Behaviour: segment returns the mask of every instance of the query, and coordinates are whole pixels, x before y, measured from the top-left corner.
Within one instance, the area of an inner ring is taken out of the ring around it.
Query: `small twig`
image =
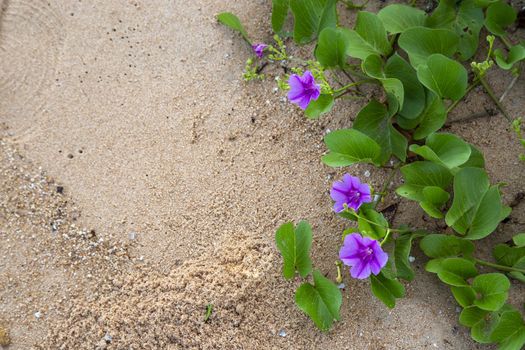
[[[495,95],[491,88],[485,80],[484,78],[480,78],[480,81],[484,88],[487,93],[496,105],[506,119],[511,123],[512,119],[508,114],[498,99]]]
[[[268,62],[264,62],[257,68],[256,73],[256,74],[260,74],[264,68],[268,65]]]
[[[458,123],[462,123],[467,122],[486,117],[491,117],[495,114],[492,114],[487,111],[483,111],[481,112],[477,112],[470,115],[466,117],[452,120],[449,120],[446,125],[446,126],[450,126],[451,124]]]
[[[510,90],[512,89],[519,77],[521,72],[521,70],[518,70],[519,73],[515,76],[502,95],[499,100],[500,104],[502,102]]]
[[[447,116],[459,103],[461,101],[466,97],[471,90],[479,84],[479,79],[475,79],[471,84],[466,90],[465,93],[461,99],[455,101],[447,108],[446,112]]]

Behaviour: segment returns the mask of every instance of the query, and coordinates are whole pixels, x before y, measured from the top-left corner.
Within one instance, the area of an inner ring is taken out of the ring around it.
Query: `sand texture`
[[[345,222],[333,214],[328,189],[341,174],[319,162],[325,150],[322,138],[327,131],[350,126],[354,115],[367,101],[344,101],[319,121],[311,121],[273,89],[274,68],[265,82],[244,83],[240,74],[251,51],[238,35],[217,24],[214,15],[225,10],[237,13],[255,39],[269,41],[270,1],[156,0],[85,1],[2,0],[0,20],[0,348],[10,342],[10,349],[491,349],[471,342],[468,331],[457,323],[457,309],[449,290],[423,269],[426,260],[417,249],[413,252],[417,279],[407,285],[407,296],[391,311],[372,296],[367,283],[351,279],[346,274],[342,318],[330,333],[321,333],[294,305],[293,294],[300,281],[285,281],[281,276],[281,259],[273,243],[275,229],[286,220],[308,220],[314,228],[313,262],[327,277],[336,278],[335,264]],[[486,152],[487,168],[494,181],[509,183],[503,189],[505,201],[515,206],[510,220],[500,226],[491,241],[479,244],[485,256],[493,241],[506,241],[516,232],[525,231],[525,206],[518,198],[525,189],[524,165],[516,158],[521,148],[505,121],[482,90],[476,89],[450,117],[451,121],[477,112],[494,111],[493,116],[447,126]],[[437,222],[425,218],[418,206],[404,201],[398,207],[393,221],[443,231]],[[503,101],[511,116],[523,113],[525,81],[522,76]],[[357,165],[350,171],[379,187],[388,173]],[[489,78],[499,96],[513,77],[495,72]],[[514,300],[523,301],[524,289],[515,288]],[[206,306],[213,304],[211,316],[205,322]],[[294,55],[306,55],[309,50],[296,48]],[[386,197],[383,208],[399,200]]]

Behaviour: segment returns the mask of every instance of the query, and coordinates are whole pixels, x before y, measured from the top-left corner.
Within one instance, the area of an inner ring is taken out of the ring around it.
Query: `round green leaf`
[[[404,297],[405,293],[405,288],[400,282],[395,279],[391,279],[386,277],[381,271],[377,276],[373,275],[370,276],[371,287],[373,294],[385,304],[389,308],[395,307],[395,302],[396,298],[400,298]]]
[[[512,24],[516,19],[517,14],[515,10],[509,5],[505,1],[500,0],[492,4],[487,8],[485,22],[485,27],[492,33],[499,36],[506,36],[505,28]]]
[[[447,29],[434,29],[422,27],[414,27],[403,32],[400,36],[398,42],[400,47],[407,52],[411,65],[416,68],[421,64],[425,63],[429,56],[438,53],[449,57],[453,56],[457,49],[459,38],[455,32]]]
[[[335,28],[337,23],[336,0],[290,0],[290,6],[294,19],[294,39],[297,44],[306,44],[315,38],[324,28],[329,27]]]
[[[435,133],[427,137],[425,146],[412,145],[410,148],[411,151],[430,161],[437,163],[451,169],[459,166],[467,162],[471,154],[471,149],[470,145],[454,134],[444,133]]]
[[[445,283],[452,286],[463,287],[467,287],[469,286],[466,279],[476,276],[478,272],[473,262],[462,258],[457,258],[453,257],[451,258],[447,258],[442,261],[440,265],[440,269],[437,273],[440,280]]]
[[[410,28],[424,26],[426,16],[426,12],[410,6],[399,4],[393,4],[385,7],[378,12],[378,16],[383,23],[387,31],[392,34],[396,34],[401,33]]]
[[[426,102],[424,111],[422,113],[417,119],[420,120],[420,124],[414,132],[413,136],[415,140],[419,140],[424,138],[436,131],[440,129],[444,124],[446,120],[447,115],[445,107],[442,100],[435,94],[427,90]]]
[[[469,241],[459,238],[455,236],[439,234],[430,234],[421,239],[420,246],[427,257],[434,258],[452,257],[460,255],[466,256],[470,256],[474,250],[474,245]]]
[[[520,233],[516,235],[512,238],[514,244],[518,247],[525,247],[525,233]]]
[[[371,54],[375,54],[383,56],[389,55],[392,49],[387,37],[387,33],[380,19],[374,14],[369,12],[359,11],[357,15],[355,30],[351,30],[347,33],[349,38],[348,45],[348,49],[347,54],[352,57],[358,58],[363,60]]]
[[[378,212],[372,208],[368,207],[361,207],[359,212],[358,225],[359,231],[363,236],[367,236],[373,239],[378,240],[382,238],[386,235],[386,228],[389,226],[387,221],[382,214]]]
[[[501,194],[498,186],[490,186],[487,174],[483,169],[467,167],[460,170],[454,178],[454,199],[451,207],[447,213],[445,219],[448,226],[450,226],[457,232],[464,235],[468,239],[480,239],[485,237],[496,229],[500,221],[504,219],[510,213],[507,207],[504,207],[501,202]]]
[[[477,276],[472,283],[472,287],[477,294],[477,297],[473,304],[482,310],[493,311],[499,310],[505,303],[507,299],[510,286],[510,282],[506,276],[500,273],[490,273]]]
[[[348,43],[350,39],[348,34],[349,30],[344,28],[331,28],[330,27],[323,29],[319,36],[318,43],[315,50],[315,56],[322,66],[326,68],[331,68],[336,67],[345,68],[347,57]]]
[[[476,298],[476,294],[473,288],[469,286],[467,287],[460,287],[452,286],[451,289],[453,295],[456,300],[460,306],[465,307],[471,306]]]
[[[288,15],[289,7],[289,0],[272,0],[272,16],[271,18],[272,28],[275,33],[280,33],[282,30],[285,21]]]
[[[366,162],[373,163],[376,158],[380,155],[381,148],[375,141],[360,131],[353,129],[340,129],[327,134],[324,139],[326,145],[330,152],[322,158],[323,162],[327,165],[334,167],[347,166],[359,162]]]
[[[468,75],[466,69],[458,62],[448,58],[441,54],[433,54],[427,58],[426,62],[418,66],[417,71],[418,78],[422,84],[442,98],[447,98],[455,101],[461,99],[465,94],[468,83]]]
[[[320,330],[325,331],[329,330],[334,320],[340,320],[339,312],[342,302],[342,296],[340,290],[333,282],[323,276],[319,271],[315,270],[313,274],[314,285],[307,283],[302,284],[297,290],[295,296],[295,301],[299,308],[309,316]]]

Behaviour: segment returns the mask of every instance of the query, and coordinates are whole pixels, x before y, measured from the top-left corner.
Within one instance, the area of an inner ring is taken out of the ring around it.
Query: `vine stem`
[[[495,95],[491,88],[483,77],[480,77],[479,79],[485,90],[490,97],[496,105],[506,119],[510,122],[512,122],[512,119],[508,114],[504,108],[499,101],[499,100]]]
[[[386,244],[388,240],[390,237],[390,235],[392,231],[391,229],[387,229],[387,232],[385,236],[381,242],[380,244],[381,248],[384,244]]]
[[[508,49],[510,50],[511,46],[512,48],[512,44],[505,36],[501,36],[499,37],[504,44],[507,48]]]
[[[379,193],[377,193],[378,196],[373,205],[374,209],[375,209],[382,198],[384,196],[389,185],[396,173],[397,169],[399,169],[402,164],[403,163],[397,163],[392,169],[386,181],[385,181],[381,190]]]
[[[513,272],[518,272],[525,273],[525,269],[522,269],[511,267],[506,266],[493,263],[479,259],[475,258],[475,262],[481,265],[494,268],[502,271]]]
[[[340,88],[333,91],[336,94],[343,91],[348,89],[348,88],[360,85],[366,83],[370,81],[369,79],[364,79],[366,80],[363,80],[351,83],[344,86]]]
[[[357,219],[362,219],[362,220],[367,222],[376,226],[384,229],[387,230],[387,234],[390,232],[403,232],[403,230],[390,228],[386,226],[381,225],[366,218],[362,216],[359,216],[359,214],[355,213],[355,216],[359,218]]]

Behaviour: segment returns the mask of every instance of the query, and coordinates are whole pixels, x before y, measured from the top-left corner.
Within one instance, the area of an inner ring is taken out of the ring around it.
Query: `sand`
[[[284,221],[306,219],[314,226],[314,264],[333,279],[341,232],[346,223],[333,215],[328,190],[332,181],[341,174],[319,163],[324,150],[322,138],[326,131],[348,126],[365,101],[345,101],[320,121],[309,121],[273,89],[271,78],[261,83],[243,83],[240,73],[250,50],[236,35],[216,23],[214,14],[226,10],[238,13],[254,38],[269,41],[269,1],[113,1],[94,4],[84,1],[3,0],[0,27],[0,329],[8,332],[12,349],[144,349],[319,349],[487,349],[470,341],[467,330],[457,324],[457,308],[447,288],[423,270],[425,259],[418,250],[414,251],[417,280],[407,285],[407,297],[392,311],[373,298],[367,284],[346,277],[342,318],[330,333],[321,333],[294,305],[293,294],[300,281],[285,282],[280,275],[280,257],[273,243],[274,230]],[[505,120],[496,113],[493,117],[452,124],[450,129],[486,151],[487,167],[494,180],[509,183],[503,190],[508,204],[524,189],[523,166],[516,157],[520,149]],[[423,213],[411,203],[400,204],[394,222],[440,229],[434,221],[423,221]],[[501,242],[525,228],[524,205],[520,203],[493,239]],[[450,117],[460,118],[495,106],[477,89]],[[511,115],[519,116],[524,100],[525,81],[521,77],[503,102]],[[379,187],[387,174],[364,165],[350,169],[359,177],[370,171],[370,183]],[[489,77],[498,94],[503,93],[512,76],[499,73]],[[214,305],[210,318],[204,321],[208,304]],[[388,197],[384,207],[398,200]],[[489,242],[480,245],[486,255]]]

